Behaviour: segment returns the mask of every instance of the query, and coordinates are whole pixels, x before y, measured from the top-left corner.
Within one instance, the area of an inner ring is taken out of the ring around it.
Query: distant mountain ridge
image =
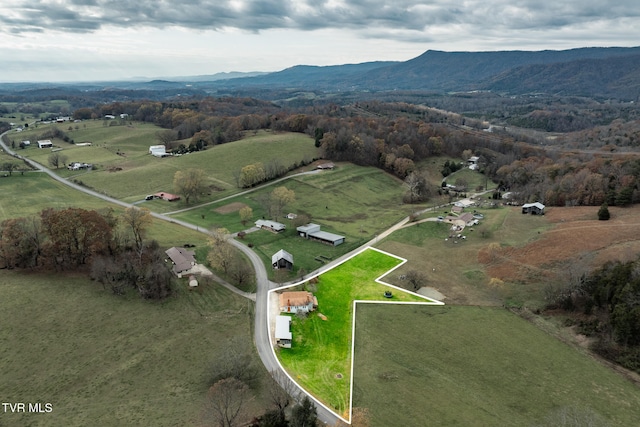
[[[240,79],[221,80],[214,83],[219,87],[268,87],[295,88],[311,90],[359,90],[374,91],[407,90],[445,92],[458,91],[487,90],[517,94],[544,92],[570,95],[613,96],[631,100],[640,97],[640,47],[625,48],[614,47],[610,48],[582,48],[566,50],[471,52],[449,52],[430,50],[415,58],[404,62],[375,62],[325,67],[303,66],[292,67],[279,72]]]
[[[619,99],[625,101],[640,101],[640,47],[589,47],[565,50],[458,52],[429,50],[414,58],[403,62],[382,61],[328,66],[297,65],[277,72],[225,73],[207,75],[161,78],[155,80],[81,83],[0,84],[0,93],[61,88],[91,91],[106,91],[105,98],[110,94],[115,97],[117,91],[122,91],[121,97],[142,96],[164,99],[174,96],[245,96],[268,99],[295,96],[295,92],[353,93],[368,92],[413,91],[423,93],[443,93],[477,91],[488,91],[508,95],[541,94],[555,94],[567,96],[583,96]]]

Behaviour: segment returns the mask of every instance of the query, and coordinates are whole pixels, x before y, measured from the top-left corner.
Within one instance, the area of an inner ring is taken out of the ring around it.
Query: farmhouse
[[[546,206],[541,203],[538,202],[525,204],[522,207],[522,213],[525,214],[540,215],[544,215],[544,211],[545,207]]]
[[[67,166],[68,170],[77,171],[77,170],[86,169],[90,170],[93,166],[92,164],[76,162],[72,162]]]
[[[316,169],[323,170],[331,170],[335,168],[335,164],[332,162],[327,162],[325,163],[324,163],[317,165]]]
[[[471,156],[467,161],[467,164],[470,170],[477,170],[479,166],[478,165],[479,159],[480,161],[479,157],[475,156]]]
[[[282,249],[272,256],[272,265],[274,269],[279,269],[284,268],[290,270],[293,268],[293,255]]]
[[[274,221],[266,220],[257,220],[254,225],[258,228],[267,230],[278,233],[284,231],[286,227],[285,224],[279,223]]]
[[[279,295],[279,306],[281,312],[294,313],[300,312],[305,313],[312,311],[318,307],[318,302],[316,297],[311,292],[303,291],[292,291],[288,292],[284,292]]]
[[[166,250],[165,252],[170,259],[173,265],[172,271],[180,278],[181,278],[183,274],[191,270],[192,267],[196,265],[196,261],[194,256],[196,252],[186,250],[182,248],[173,247]]]
[[[291,348],[292,336],[290,329],[291,317],[287,316],[282,316],[280,315],[276,317],[276,325],[275,336],[277,345],[284,348]]]
[[[180,196],[164,192],[154,193],[153,197],[156,198],[162,199],[170,202],[180,200]]]
[[[345,237],[340,235],[335,234],[323,231],[320,230],[321,226],[313,223],[309,223],[309,224],[302,226],[296,228],[300,237],[313,240],[319,241],[323,243],[332,245],[337,246],[345,242]]]
[[[52,142],[49,140],[39,140],[38,142],[37,140],[38,148],[52,148],[53,146]]]

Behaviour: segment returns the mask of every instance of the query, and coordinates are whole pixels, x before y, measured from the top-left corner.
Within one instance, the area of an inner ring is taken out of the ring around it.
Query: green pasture
[[[0,191],[3,195],[0,199],[0,221],[11,218],[36,215],[44,209],[49,208],[62,209],[72,207],[79,207],[85,209],[100,209],[113,208],[116,216],[120,214],[125,210],[121,206],[113,205],[95,197],[84,194],[52,179],[45,174],[38,172],[30,172],[23,175],[15,172],[12,177],[0,178]],[[154,219],[147,233],[147,238],[157,240],[161,247],[181,246],[187,243],[202,247],[206,246],[207,239],[206,235],[170,222]]]
[[[0,364],[3,373],[0,394],[4,402],[47,402],[53,404],[53,412],[46,414],[19,414],[1,413],[0,420],[1,425],[60,426],[111,426],[134,425],[173,426],[199,426],[205,424],[201,419],[212,366],[231,339],[252,340],[252,302],[237,296],[220,286],[203,284],[195,291],[186,290],[186,281],[181,281],[176,295],[161,303],[141,300],[137,295],[116,296],[96,283],[77,275],[24,273],[0,270],[3,296],[0,300]],[[262,390],[261,384],[268,374],[259,367],[257,381],[252,387],[254,396],[247,409],[248,414],[255,415],[265,412],[269,399]],[[255,364],[262,367],[258,357],[253,355]]]
[[[20,134],[22,139],[32,139],[32,146],[24,150],[19,150],[20,154],[46,165],[52,150],[34,147],[36,138],[49,126],[57,126],[77,143],[91,142],[93,146],[79,146],[56,139],[51,140],[71,162],[93,163],[97,166],[93,171],[68,171],[62,168],[57,171],[62,176],[75,178],[90,187],[116,198],[131,202],[143,199],[145,195],[161,191],[174,193],[173,178],[176,171],[197,168],[205,170],[209,178],[210,191],[201,201],[210,201],[240,191],[237,187],[234,175],[245,165],[257,162],[269,163],[276,160],[286,167],[304,160],[309,161],[317,156],[318,150],[313,143],[313,139],[304,134],[292,133],[260,132],[242,140],[212,147],[205,151],[167,158],[156,158],[147,153],[149,146],[159,144],[156,135],[162,129],[154,125],[134,122],[128,125],[104,126],[103,121],[94,120],[75,124],[53,124],[39,127]],[[170,204],[158,202],[149,205],[154,210],[165,212],[186,206],[183,201]]]
[[[394,306],[366,304],[358,306],[355,342],[354,399],[353,406],[368,409],[371,426],[485,426],[507,425],[512,426],[565,425],[556,414],[564,408],[577,408],[580,413],[594,414],[612,426],[635,426],[640,416],[640,393],[637,386],[587,355],[578,352],[503,308],[459,307]],[[586,420],[572,425],[606,425],[602,423],[587,424]]]
[[[313,312],[306,318],[293,317],[292,326],[293,344],[291,349],[279,349],[278,356],[284,367],[298,383],[320,400],[344,416],[348,417],[351,361],[351,344],[353,300],[385,300],[383,291],[391,289],[373,280],[401,263],[399,259],[374,250],[368,249],[341,265],[321,275],[317,284],[305,284],[306,288],[313,291],[317,297],[319,305],[317,312]],[[394,290],[392,301],[428,302],[428,300],[406,293]],[[320,319],[318,312],[326,316],[327,321]]]

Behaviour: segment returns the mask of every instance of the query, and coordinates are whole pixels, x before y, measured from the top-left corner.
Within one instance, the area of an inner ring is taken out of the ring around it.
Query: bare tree
[[[406,279],[412,290],[416,291],[423,287],[427,280],[426,276],[422,272],[415,270],[411,270],[406,273]]]
[[[125,224],[129,226],[134,237],[134,240],[140,257],[142,253],[144,235],[146,230],[151,224],[153,220],[149,209],[145,208],[129,207],[124,212],[121,217]]]
[[[48,163],[51,167],[55,167],[57,169],[61,166],[65,166],[68,161],[68,157],[65,155],[61,153],[56,151],[51,153],[48,158]]]
[[[205,421],[213,421],[218,427],[234,427],[242,425],[248,417],[242,412],[246,405],[251,399],[249,388],[245,383],[235,378],[224,378],[215,383],[208,391],[204,415]]]
[[[223,270],[225,274],[228,273],[233,262],[236,251],[234,247],[228,242],[228,230],[221,228],[213,232],[208,242],[210,249],[207,259],[213,268]]]

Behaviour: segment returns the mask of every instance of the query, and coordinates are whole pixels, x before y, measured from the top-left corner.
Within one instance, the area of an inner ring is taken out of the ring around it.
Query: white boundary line
[[[386,276],[406,263],[407,259],[392,254],[370,246],[366,246],[345,259],[337,263],[329,269],[315,274],[296,283],[269,290],[268,294],[267,309],[268,320],[267,325],[270,343],[272,352],[280,368],[291,381],[319,405],[335,415],[341,420],[347,424],[351,424],[352,413],[354,361],[355,342],[356,308],[358,303],[375,304],[418,305],[444,305],[444,303],[384,282],[382,278]],[[275,351],[275,345],[272,339],[271,328],[271,293],[300,285],[331,270],[355,257],[359,255],[369,249],[370,249],[394,258],[401,260],[399,264],[384,273],[374,280],[378,283],[392,288],[430,301],[420,302],[382,301],[354,300],[353,304],[352,326],[351,359],[350,386],[349,399],[349,420],[344,419],[342,416],[321,402],[307,391],[297,382],[292,378],[282,365]]]

